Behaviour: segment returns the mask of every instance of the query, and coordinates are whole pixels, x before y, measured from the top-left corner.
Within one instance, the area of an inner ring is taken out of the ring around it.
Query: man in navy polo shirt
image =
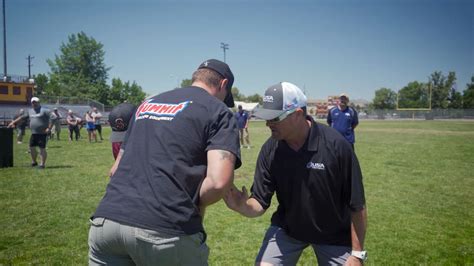
[[[349,97],[344,93],[340,95],[338,103],[336,107],[331,108],[328,112],[327,121],[328,125],[334,128],[343,135],[346,140],[352,145],[352,148],[354,148],[355,138],[354,130],[358,124],[358,115],[356,110],[348,105],[349,103]]]
[[[271,225],[267,231],[256,259],[256,265],[296,265],[303,250],[311,245],[317,257],[319,265],[360,265],[366,256],[363,246],[366,229],[366,212],[364,191],[361,172],[358,161],[349,143],[332,128],[316,123],[306,112],[306,98],[298,87],[288,82],[282,82],[267,88],[263,100],[263,107],[256,111],[255,116],[264,119],[271,132],[271,137],[265,142],[260,151],[256,167],[250,198],[244,186],[241,191],[234,187],[224,196],[228,207],[247,217],[256,217],[262,215],[270,207],[272,197],[275,193],[278,200],[278,207],[271,220]]]
[[[235,114],[235,118],[236,117],[239,130],[240,142],[241,147],[250,149],[251,148],[250,143],[250,139],[248,129],[249,118],[250,120],[249,114],[245,111],[243,109],[242,105],[238,105],[238,110]],[[246,146],[244,145],[246,142]]]
[[[206,235],[202,224],[205,207],[220,200],[233,183],[233,170],[241,165],[240,150],[236,120],[229,108],[234,106],[231,90],[234,78],[228,65],[218,60],[211,59],[202,63],[193,74],[191,86],[172,90],[146,99],[137,109],[131,119],[119,154],[111,171],[111,180],[106,189],[106,193],[92,217],[89,235],[89,265],[207,265],[209,252],[206,242]]]

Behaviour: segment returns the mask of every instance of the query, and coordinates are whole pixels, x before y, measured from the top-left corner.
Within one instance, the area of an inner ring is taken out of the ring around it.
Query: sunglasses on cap
[[[289,110],[285,112],[279,116],[275,118],[270,120],[266,120],[266,122],[272,123],[276,123],[280,122],[285,119],[290,115],[295,112],[298,108],[293,108],[295,109]]]

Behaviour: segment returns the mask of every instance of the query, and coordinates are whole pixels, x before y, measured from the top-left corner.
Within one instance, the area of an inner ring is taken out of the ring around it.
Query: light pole
[[[224,55],[224,62],[226,62],[226,50],[230,49],[229,48],[229,44],[228,44],[221,42],[221,46],[219,46],[223,49]]]
[[[5,4],[5,0],[3,0],[3,46],[4,64],[4,77],[8,76],[7,75],[7,64],[6,39],[6,17]]]

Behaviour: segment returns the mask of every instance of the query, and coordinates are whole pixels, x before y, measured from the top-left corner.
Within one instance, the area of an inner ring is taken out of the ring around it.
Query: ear
[[[225,79],[221,80],[220,86],[221,84],[220,89],[224,89],[225,90],[227,86],[228,82],[228,79]]]

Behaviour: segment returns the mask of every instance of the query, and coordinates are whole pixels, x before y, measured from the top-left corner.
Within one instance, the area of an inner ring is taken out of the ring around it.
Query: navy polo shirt
[[[351,211],[358,211],[364,208],[365,200],[361,170],[357,158],[348,142],[332,128],[317,123],[309,117],[312,124],[307,140],[299,151],[292,150],[285,141],[278,141],[272,138],[267,140],[260,151],[255,172],[255,179],[251,189],[251,197],[255,198],[265,209],[269,208],[273,194],[275,193],[279,203],[278,207],[272,218],[272,224],[284,229],[289,236],[307,243],[351,246]]]
[[[141,228],[150,229],[175,235],[188,235],[203,231],[202,219],[199,213],[199,191],[207,170],[207,151],[217,149],[232,152],[236,157],[236,168],[240,167],[241,163],[237,124],[232,112],[220,101],[200,87],[188,87],[169,91],[146,100],[138,108],[132,118],[123,143],[124,153],[117,169],[106,189],[106,193],[93,216],[102,217]]]
[[[358,125],[358,115],[356,110],[350,107],[345,108],[344,110],[341,110],[337,107],[333,107],[328,113],[327,122],[330,126],[334,128],[339,132],[351,143],[355,143],[354,127]]]
[[[244,111],[241,114],[238,110],[235,114],[235,118],[236,117],[239,129],[241,129],[245,128],[245,126],[249,117],[248,113]]]

